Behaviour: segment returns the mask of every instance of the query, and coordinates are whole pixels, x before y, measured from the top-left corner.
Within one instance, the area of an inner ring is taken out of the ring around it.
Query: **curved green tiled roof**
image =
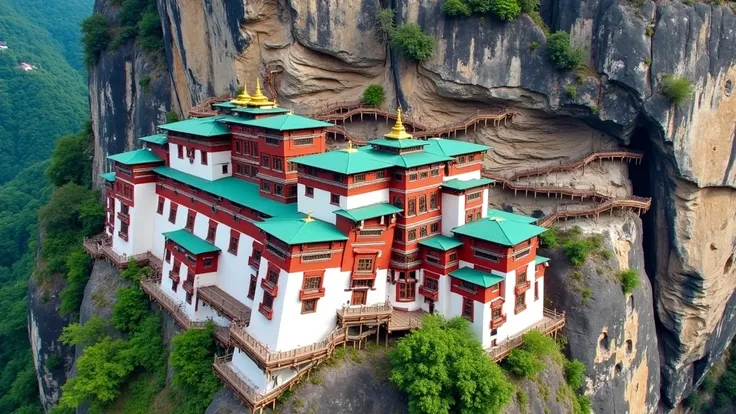
[[[363,151],[343,149],[323,153],[294,158],[290,160],[291,162],[312,167],[343,174],[355,174],[389,168],[394,166],[393,164],[377,160],[368,153]]]
[[[455,179],[446,181],[442,183],[442,187],[444,187],[462,191],[465,190],[482,186],[489,185],[495,181],[487,178],[476,178],[478,179],[463,180]]]
[[[486,288],[497,284],[503,281],[504,277],[466,267],[463,267],[448,274],[452,277]]]
[[[537,265],[545,263],[549,261],[550,259],[546,257],[538,255],[536,255],[535,261],[535,265]]]
[[[198,118],[192,118],[187,120],[170,123],[158,126],[162,129],[173,132],[185,133],[202,137],[212,137],[225,135],[229,135],[230,132],[226,125],[217,121],[224,116],[212,116],[214,117]]]
[[[139,140],[145,142],[154,144],[159,145],[163,145],[167,144],[168,140],[166,134],[154,134],[156,135],[152,135],[139,138]]]
[[[98,175],[105,180],[110,182],[114,182],[115,181],[116,173],[114,172],[109,172],[107,173],[103,173]]]
[[[195,255],[214,252],[219,252],[221,249],[214,245],[183,229],[162,233],[164,237],[173,241],[181,246],[188,251]]]
[[[403,154],[398,154],[381,151],[366,147],[361,147],[360,151],[368,154],[376,161],[380,161],[397,167],[406,168],[411,168],[424,165],[449,161],[453,160],[453,158],[425,151],[420,151]]]
[[[265,232],[290,245],[326,242],[331,241],[344,241],[349,238],[334,225],[317,219],[311,218],[307,219],[305,215],[300,214],[289,216],[276,217],[254,224],[259,228]]]
[[[160,162],[164,161],[160,157],[150,150],[146,149],[140,149],[138,150],[130,151],[108,156],[108,159],[125,165],[134,165],[152,163]]]
[[[444,251],[448,251],[449,250],[463,245],[463,243],[458,239],[454,237],[449,237],[442,235],[437,235],[432,237],[425,239],[419,242],[419,246],[420,245]]]
[[[490,146],[457,140],[437,138],[431,138],[427,140],[428,144],[425,148],[426,151],[451,157],[455,157],[459,155],[490,150]]]
[[[511,220],[507,220],[500,217],[489,217],[462,225],[453,229],[453,233],[467,236],[510,247],[532,238],[546,231],[545,228],[534,225]]]
[[[337,210],[333,213],[345,217],[355,222],[371,218],[373,218],[396,213],[403,211],[402,209],[387,203],[380,203],[376,204],[347,210]]]
[[[220,122],[231,122],[249,126],[273,130],[284,131],[305,129],[318,128],[323,128],[333,126],[332,124],[293,114],[285,114],[249,120],[235,117],[227,117]]]
[[[507,220],[515,221],[527,224],[535,223],[538,219],[533,217],[514,213],[496,209],[489,209],[487,216],[490,217],[498,217]]]
[[[290,110],[285,108],[277,107],[270,108],[252,107],[238,107],[235,109],[233,109],[233,112],[244,113],[256,115],[261,114],[287,114]]]
[[[400,149],[410,148],[429,145],[427,141],[410,138],[400,139],[388,139],[382,138],[369,141],[369,145],[374,145],[393,148],[402,148]]]

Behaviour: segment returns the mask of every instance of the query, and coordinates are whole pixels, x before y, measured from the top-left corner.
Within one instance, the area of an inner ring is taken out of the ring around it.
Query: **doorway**
[[[364,290],[353,290],[352,292],[351,301],[351,305],[365,305],[366,303],[366,291]]]

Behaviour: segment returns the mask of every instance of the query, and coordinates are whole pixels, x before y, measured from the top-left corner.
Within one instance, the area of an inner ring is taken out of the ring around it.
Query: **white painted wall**
[[[543,319],[543,304],[544,295],[543,278],[540,278],[540,284],[539,299],[534,302],[534,293],[535,263],[533,261],[527,265],[527,278],[531,283],[530,287],[525,293],[525,301],[527,308],[518,314],[514,314],[515,302],[515,294],[514,289],[516,285],[516,271],[508,272],[505,276],[505,293],[504,291],[505,302],[502,308],[502,312],[506,314],[507,320],[498,330],[496,338],[498,343],[518,334],[539,322]]]
[[[290,368],[272,371],[270,374],[266,374],[243,352],[236,347],[233,353],[233,358],[230,367],[242,378],[259,393],[263,395],[280,386],[295,377],[299,370]]]
[[[482,218],[486,218],[488,216],[489,192],[488,188],[484,188],[482,195],[482,198],[483,202],[481,208],[481,214]]]
[[[347,210],[379,203],[389,202],[389,189],[378,190],[362,194],[354,195],[347,197],[341,195],[339,205],[331,204],[331,193],[318,188],[314,188],[314,197],[306,197],[306,186],[302,184],[298,184],[297,199],[297,207],[299,212],[306,214],[312,212],[313,216],[321,220],[334,224],[336,223],[336,216],[333,212],[340,209]]]
[[[444,193],[442,195],[442,234],[449,237],[453,236],[452,229],[466,223],[465,222],[465,196],[461,195],[457,196],[452,194]]]
[[[193,162],[192,163],[186,155],[186,145],[183,150],[184,157],[180,159],[177,152],[178,145],[173,143],[169,143],[170,166],[175,169],[210,181],[230,176],[232,175],[231,155],[231,151],[207,152],[207,165],[202,165],[202,151],[195,149]],[[227,173],[223,173],[222,168],[223,165],[227,165]]]
[[[424,302],[424,296],[420,295],[418,291],[423,275],[423,269],[417,269],[415,289],[415,299],[412,301],[398,301],[397,288],[398,281],[394,284],[390,284],[387,286],[388,292],[388,296],[392,306],[406,310],[413,311],[421,309]],[[393,270],[393,280],[398,280],[400,270]]]
[[[155,195],[155,183],[146,183],[133,185],[135,206],[129,208],[129,212],[130,222],[128,230],[128,241],[124,240],[118,236],[121,226],[121,222],[117,215],[123,208],[119,200],[115,199],[115,215],[113,241],[112,248],[116,253],[131,256],[145,253],[152,249],[153,234],[151,230],[153,226],[154,217],[150,214],[151,211],[155,212],[155,204],[157,199]]]
[[[455,175],[447,176],[443,177],[443,181],[446,181],[454,179],[458,179],[462,181],[473,179],[481,178],[481,174],[480,170],[476,170],[470,172],[464,173],[460,173]],[[467,167],[470,168],[470,166]]]
[[[376,278],[374,284],[374,289],[368,291],[366,300],[366,304],[370,305],[373,304],[385,303],[388,299],[388,290],[387,286],[389,286],[386,282],[387,273],[390,272],[386,269],[377,269],[376,274]],[[346,292],[349,294],[351,292]]]
[[[348,197],[345,197],[345,209],[352,209],[366,206],[379,203],[389,202],[389,189],[387,188],[362,194],[352,195]],[[343,205],[343,201],[341,196],[341,205]]]

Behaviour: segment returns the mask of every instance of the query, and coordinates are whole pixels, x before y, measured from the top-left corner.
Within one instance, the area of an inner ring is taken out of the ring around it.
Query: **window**
[[[162,215],[163,213],[164,208],[165,200],[163,197],[159,197],[158,202],[157,210],[157,214],[158,214]]]
[[[251,142],[252,152],[252,156],[257,157],[259,154],[258,144],[257,142],[253,142],[252,144]]]
[[[415,299],[415,287],[416,283],[413,281],[408,281],[397,284],[398,292],[398,296],[400,301],[411,301]]]
[[[522,285],[527,281],[526,278],[526,273],[525,271],[521,271],[517,273],[516,278],[516,284],[518,285]]]
[[[178,284],[176,280],[172,280],[172,286],[171,288],[173,292],[176,292],[177,290]]]
[[[426,237],[427,235],[427,228],[426,226],[422,226],[421,228],[420,226],[420,237]]]
[[[385,171],[383,170],[381,170],[376,172],[376,179],[380,179],[385,177]]]
[[[466,223],[469,223],[473,221],[473,216],[472,211],[471,213],[467,215],[466,219]]]
[[[366,179],[366,174],[356,174],[354,177],[354,181],[355,183],[364,182]]]
[[[275,184],[274,187],[274,194],[277,195],[282,196],[283,194],[283,186],[280,184]]]
[[[522,293],[518,295],[516,295],[515,304],[515,310],[517,313],[524,310],[526,308],[525,301],[525,295],[526,294]]]
[[[297,164],[287,161],[287,171],[290,172],[296,172],[297,170]]]
[[[457,253],[455,252],[451,253],[450,253],[449,257],[449,261],[456,261],[457,259]]]
[[[257,278],[255,275],[251,275],[250,280],[249,288],[248,290],[247,297],[252,300],[254,299],[255,294],[256,290]]]
[[[475,293],[476,291],[476,285],[473,284],[464,280],[460,280],[460,288]]]
[[[250,176],[252,177],[256,177],[258,173],[258,167],[256,166],[251,166],[250,169]]]
[[[283,159],[281,158],[274,157],[273,162],[273,168],[274,170],[282,172],[283,170]]]
[[[473,192],[475,193],[467,194],[466,199],[468,201],[476,200],[477,199],[481,198],[482,194],[482,192]]]
[[[438,290],[438,282],[436,279],[430,278],[425,276],[424,281],[424,285],[425,289],[426,289],[433,292],[437,292]]]
[[[373,268],[373,259],[371,258],[359,258],[358,261],[356,271],[359,272],[372,272]]]
[[[307,187],[309,186],[305,187],[305,195],[308,197],[313,197],[314,195],[314,188],[312,187]]]
[[[496,308],[492,309],[492,320],[496,320],[501,319],[502,315],[502,308],[500,307],[498,308]]]
[[[439,175],[439,168],[434,168],[432,169],[431,170],[431,176],[433,176],[434,177]]]
[[[228,165],[226,164],[224,165],[222,165],[222,174],[227,175],[229,170]]]
[[[340,200],[340,196],[337,194],[332,193],[331,196],[331,204],[338,205],[339,205]]]
[[[408,240],[411,241],[415,240],[416,238],[416,229],[412,229],[408,231]]]
[[[419,196],[419,211],[420,213],[424,213],[427,211],[426,196],[427,195],[423,195]]]
[[[297,139],[294,139],[293,142],[294,146],[303,146],[312,145],[313,143],[313,138],[301,138]]]
[[[168,221],[173,224],[175,224],[176,221],[177,209],[178,206],[174,203],[172,202],[170,206],[169,216]]]
[[[407,214],[411,216],[412,215],[416,215],[416,200],[413,198],[408,200],[408,212]]]
[[[430,263],[439,264],[440,262],[440,261],[439,257],[430,255],[428,253],[425,260]]]
[[[271,187],[270,182],[264,180],[262,184],[262,187],[263,191],[268,192],[270,193]]]
[[[289,186],[289,196],[292,197],[296,197],[297,195],[297,186],[295,185],[291,186]]]
[[[242,175],[246,175],[249,170],[249,167],[244,165],[240,163],[235,163],[236,169],[236,173]]]
[[[124,204],[121,204],[121,214],[125,216],[129,216],[129,206]]]
[[[275,270],[269,270],[267,276],[267,282],[275,286],[278,284],[279,274],[279,272]]]
[[[256,250],[254,249],[252,256],[253,262],[259,264],[260,262],[261,256],[261,252],[260,250]]]
[[[468,156],[467,159],[470,162],[474,161],[475,157],[475,156],[476,155],[472,154]]]
[[[402,208],[403,210],[403,201],[401,198],[395,197],[393,203],[394,206],[398,208]]]
[[[477,211],[476,214],[475,218],[476,220],[480,220],[481,218],[481,211]]]
[[[303,290],[306,291],[310,291],[319,290],[321,286],[321,277],[306,277],[304,280]]]
[[[201,153],[201,164],[204,165],[208,165],[208,161],[207,156],[208,158],[208,153],[205,151],[200,151]]]
[[[416,181],[417,179],[417,174],[415,173],[411,173],[413,174],[409,174],[409,181]]]
[[[430,209],[434,209],[433,210],[438,208],[438,194],[436,193],[434,193],[430,195]]]
[[[242,150],[241,141],[237,140],[235,140],[235,153],[238,154],[242,154]]]
[[[301,258],[302,262],[306,262],[324,260],[328,260],[332,257],[332,253],[328,252],[326,253],[319,253],[303,254]]]
[[[175,275],[179,275],[181,266],[181,263],[177,260],[175,258],[174,263],[172,270],[173,271]]]
[[[165,253],[165,261],[168,263],[170,263],[171,259],[171,251],[167,249]]]
[[[402,174],[398,173],[394,173],[393,176],[394,180],[397,181],[402,181],[403,179],[403,178]]]
[[[333,180],[337,182],[344,182],[344,175],[339,173],[333,173]]]
[[[214,263],[214,259],[211,257],[207,257],[203,259],[203,267],[206,269],[213,267]]]
[[[196,211],[190,210],[189,210],[185,227],[185,229],[191,232],[192,232],[194,227],[196,214]]]
[[[188,159],[193,160],[195,155],[195,151],[194,148],[188,148],[186,149],[187,157]]]
[[[428,178],[429,174],[429,172],[427,171],[422,171],[420,174],[420,178],[423,179],[424,179]]]
[[[266,137],[265,140],[266,144],[271,145],[278,146],[279,144],[279,140],[275,138]]]
[[[374,280],[372,279],[358,279],[354,280],[351,280],[351,287],[352,289],[361,288],[373,288]]]
[[[239,235],[237,234],[231,234],[228,250],[231,253],[237,255],[238,246],[239,244]]]
[[[399,242],[403,242],[404,238],[404,230],[400,229],[396,228],[398,229],[395,229],[394,238],[394,240]]]
[[[301,313],[303,314],[308,313],[312,313],[316,312],[317,303],[317,299],[311,299],[309,300],[304,300],[302,303],[302,308]]]
[[[181,145],[177,145],[177,154],[179,159],[183,159],[183,151],[184,147]]]
[[[473,316],[474,311],[473,306],[473,302],[472,300],[467,298],[463,298],[462,311],[462,316],[467,319],[471,322],[473,322]]]
[[[432,223],[430,229],[430,233],[434,234],[439,232],[439,224],[437,221],[436,223]]]
[[[539,281],[536,281],[534,285],[534,299],[535,301],[539,300]]]
[[[492,261],[493,262],[497,262],[499,261],[499,257],[495,254],[479,250],[474,250],[474,256],[477,257]]]
[[[128,238],[128,223],[122,222],[121,223],[119,235],[125,240],[129,239]]]
[[[271,310],[273,306],[274,297],[270,294],[269,293],[264,291],[262,304],[265,309],[267,310]]]
[[[261,166],[267,169],[270,169],[270,159],[268,155],[262,155],[261,160]]]
[[[461,156],[457,158],[457,160],[458,164],[462,164],[466,162],[466,158],[465,156]]]
[[[206,240],[209,242],[214,244],[216,236],[217,224],[217,223],[210,222],[208,229]]]

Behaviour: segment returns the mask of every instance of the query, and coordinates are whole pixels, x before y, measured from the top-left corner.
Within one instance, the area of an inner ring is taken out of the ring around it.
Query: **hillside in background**
[[[88,115],[86,85],[83,75],[71,65],[79,63],[79,46],[75,44],[72,50],[66,50],[67,44],[77,43],[79,38],[79,24],[89,11],[78,4],[92,2],[54,0],[50,1],[0,0],[0,41],[7,42],[7,49],[0,50],[0,184],[10,180],[25,167],[48,158],[54,145],[55,139],[62,135],[77,132]],[[31,70],[23,70],[22,63],[30,64]],[[73,58],[71,64],[66,56]],[[47,16],[41,20],[40,15]]]

